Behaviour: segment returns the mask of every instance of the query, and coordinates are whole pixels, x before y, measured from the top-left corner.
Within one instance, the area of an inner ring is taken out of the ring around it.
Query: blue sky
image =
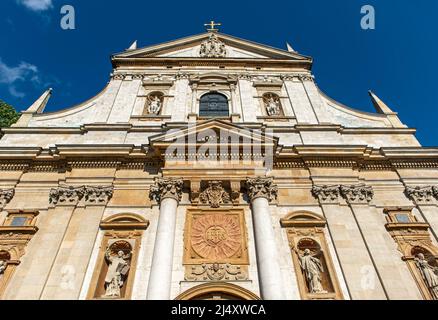
[[[374,111],[366,90],[371,89],[398,114],[403,122],[418,130],[417,137],[424,146],[438,146],[434,136],[437,117],[438,95],[437,91],[438,55],[438,0],[384,0],[374,1],[370,0],[242,1],[204,1],[76,0],[0,0],[0,97],[20,110],[26,109],[48,86],[55,89],[46,111],[54,111],[72,106],[95,95],[106,85],[111,71],[110,54],[125,50],[136,38],[141,47],[203,32],[203,24],[213,19],[222,23],[221,32],[284,49],[286,40],[300,53],[312,56],[315,62],[313,71],[318,85],[329,96],[351,107],[366,111]],[[61,15],[60,10],[63,5],[73,5],[76,15],[76,30],[63,30],[60,26]],[[362,5],[373,5],[376,12],[376,29],[364,31],[360,26]]]

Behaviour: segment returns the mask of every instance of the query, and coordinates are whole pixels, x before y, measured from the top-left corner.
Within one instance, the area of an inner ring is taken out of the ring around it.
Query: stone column
[[[270,211],[269,202],[276,198],[278,193],[277,186],[273,184],[272,178],[256,178],[254,179],[248,179],[246,182],[248,193],[251,202],[255,241],[258,271],[261,295],[262,299],[267,300],[284,300],[285,297],[281,272],[278,260],[279,250],[277,249]]]
[[[150,193],[150,197],[160,203],[160,216],[159,216],[156,236],[148,287],[147,300],[169,300],[170,298],[172,276],[175,232],[177,208],[178,204],[181,199],[183,182],[181,179],[163,179],[159,178],[151,188]]]

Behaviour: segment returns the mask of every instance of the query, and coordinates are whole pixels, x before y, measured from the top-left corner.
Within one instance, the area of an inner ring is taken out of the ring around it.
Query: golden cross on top
[[[206,29],[208,30],[206,31],[214,32],[219,30],[214,27],[219,26],[221,26],[221,23],[215,23],[212,19],[212,21],[209,22],[211,23],[207,23],[203,25],[206,27],[210,27]]]

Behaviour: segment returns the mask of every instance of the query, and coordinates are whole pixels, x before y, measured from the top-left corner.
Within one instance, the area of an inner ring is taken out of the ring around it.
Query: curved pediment
[[[303,211],[296,211],[291,213],[280,219],[280,224],[281,222],[282,227],[322,227],[326,225],[326,219],[320,215],[310,211],[306,211],[302,210]]]
[[[149,225],[149,221],[141,216],[137,214],[131,213],[121,213],[119,214],[113,215],[103,220],[100,224],[100,228],[103,230],[114,229],[112,230],[121,229],[146,229]]]

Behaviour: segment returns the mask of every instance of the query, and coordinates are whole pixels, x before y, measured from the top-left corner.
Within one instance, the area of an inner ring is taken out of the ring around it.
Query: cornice
[[[262,66],[279,67],[297,67],[306,70],[310,70],[312,66],[311,62],[307,60],[293,60],[277,59],[255,58],[202,58],[160,57],[129,58],[113,57],[112,62],[113,68],[117,68],[125,66],[202,66],[231,66],[258,67]]]

